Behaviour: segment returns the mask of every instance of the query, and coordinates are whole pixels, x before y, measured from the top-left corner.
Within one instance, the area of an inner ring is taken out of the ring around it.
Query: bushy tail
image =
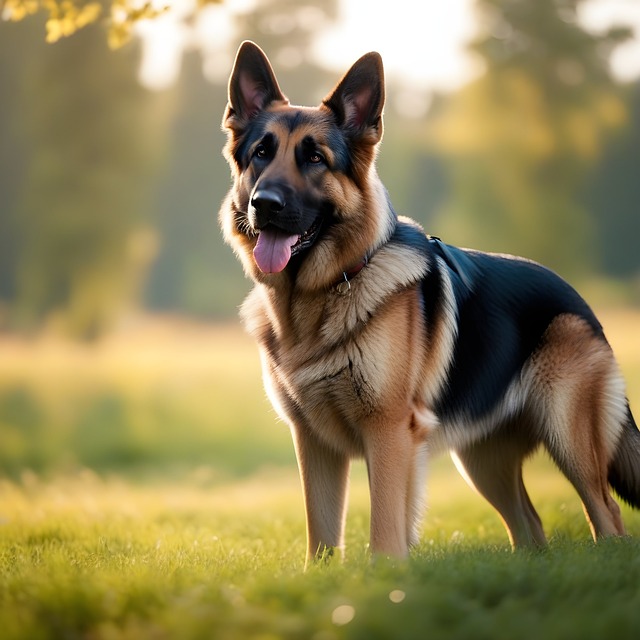
[[[627,406],[627,418],[613,459],[610,465],[608,475],[608,481],[620,498],[634,508],[640,509],[640,433],[634,419],[629,406]]]

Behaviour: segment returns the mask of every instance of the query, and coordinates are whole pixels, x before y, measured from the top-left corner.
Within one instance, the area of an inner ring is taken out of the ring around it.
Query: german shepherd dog
[[[579,493],[594,538],[625,534],[619,508],[609,493],[609,484],[625,502],[640,508],[640,435],[630,411],[621,374],[601,326],[586,302],[561,277],[526,259],[456,248],[426,235],[414,221],[397,215],[375,170],[385,94],[382,60],[375,51],[360,57],[318,108],[292,106],[280,89],[268,59],[257,45],[245,41],[239,48],[230,80],[223,126],[229,136],[224,152],[235,180],[219,212],[224,235],[255,285],[240,310],[246,328],[258,342],[266,391],[276,411],[291,426],[306,506],[308,560],[342,548],[350,458],[364,457],[368,471],[371,505],[370,548],[375,553],[403,557],[418,539],[426,461],[432,454],[448,449],[466,480],[495,507],[503,520],[513,547],[545,545],[547,539],[522,481],[522,461],[542,444]]]

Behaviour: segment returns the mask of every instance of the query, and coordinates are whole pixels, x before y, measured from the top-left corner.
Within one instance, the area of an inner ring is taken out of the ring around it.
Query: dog
[[[513,548],[546,545],[542,523],[523,485],[522,462],[542,445],[579,493],[594,538],[625,535],[620,510],[608,487],[632,506],[640,509],[640,434],[632,416],[620,371],[595,314],[573,288],[553,272],[527,259],[457,248],[425,234],[417,223],[396,214],[374,165],[383,130],[384,78],[382,59],[375,51],[360,57],[318,107],[292,106],[281,90],[265,53],[248,40],[239,47],[228,85],[228,100],[222,124],[228,138],[224,151],[234,181],[219,211],[223,234],[255,285],[240,309],[244,325],[258,343],[266,392],[278,414],[291,428],[302,483],[307,527],[307,562],[342,549],[350,459],[363,456],[368,472],[371,505],[370,548],[374,554],[403,557],[418,540],[423,506],[424,474],[429,456],[449,450],[463,476],[500,513]]]

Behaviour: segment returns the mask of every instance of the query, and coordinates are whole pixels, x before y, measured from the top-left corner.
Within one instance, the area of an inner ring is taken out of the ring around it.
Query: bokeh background
[[[629,382],[631,405],[638,408],[640,389],[640,250],[640,4],[635,0],[473,0],[372,2],[365,0],[184,0],[160,3],[4,0],[0,22],[0,474],[16,478],[28,472],[45,475],[90,468],[100,473],[189,473],[207,481],[251,473],[263,467],[295,464],[286,427],[277,424],[261,389],[257,352],[238,327],[237,308],[250,286],[218,230],[217,210],[231,180],[220,151],[225,141],[219,125],[226,100],[226,83],[238,44],[246,38],[258,42],[272,59],[282,88],[295,104],[317,104],[354,60],[370,49],[381,51],[387,68],[388,96],[379,171],[397,209],[452,244],[523,255],[545,263],[577,286],[603,315],[606,330],[611,329]]]

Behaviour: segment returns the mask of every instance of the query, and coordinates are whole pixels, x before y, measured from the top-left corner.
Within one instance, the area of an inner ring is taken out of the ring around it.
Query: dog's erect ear
[[[351,135],[365,142],[376,144],[382,138],[382,114],[385,98],[384,73],[382,60],[379,54],[374,51],[361,57],[344,76],[330,95],[323,100],[323,104],[335,114],[338,124],[342,127]]]
[[[272,68],[266,55],[256,44],[250,41],[244,41],[238,50],[228,86],[228,103],[223,120],[223,126],[233,129],[245,127],[248,121],[274,101],[288,101],[281,91]]]

